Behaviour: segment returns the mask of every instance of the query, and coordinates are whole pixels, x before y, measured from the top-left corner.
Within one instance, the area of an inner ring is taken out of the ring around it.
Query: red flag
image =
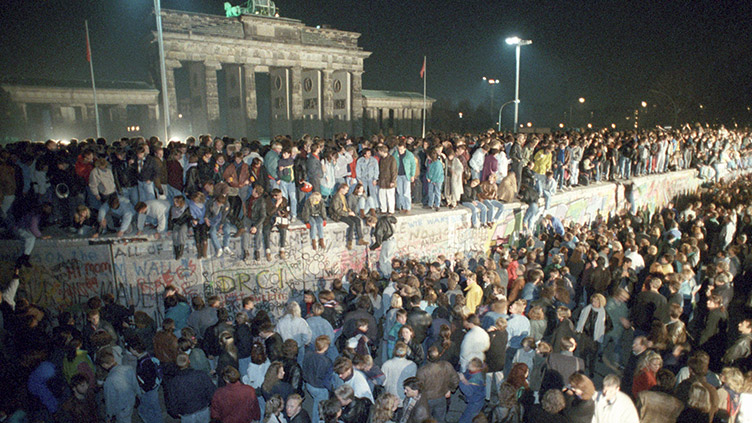
[[[424,59],[422,67],[420,71],[420,77],[421,79],[424,78],[425,73],[426,69],[426,59],[424,56]]]
[[[86,42],[86,58],[87,62],[91,62],[91,53],[89,39],[88,29],[87,27]]]

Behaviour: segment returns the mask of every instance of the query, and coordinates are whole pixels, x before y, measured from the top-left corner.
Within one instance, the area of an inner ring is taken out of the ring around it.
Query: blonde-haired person
[[[325,203],[320,192],[313,192],[304,204],[301,214],[301,220],[305,222],[307,227],[310,231],[311,246],[314,250],[318,248],[324,249],[326,246],[324,242],[324,236],[323,229],[326,224],[327,215]]]
[[[401,406],[401,402],[398,397],[390,393],[384,393],[378,397],[373,407],[371,408],[368,423],[394,423],[394,415],[397,409]]]
[[[606,303],[606,299],[602,294],[596,293],[591,296],[590,304],[584,307],[580,314],[575,330],[579,335],[579,348],[585,363],[586,368],[593,368],[596,361],[599,348],[604,339],[605,335],[612,327],[611,321],[605,309]]]
[[[737,421],[736,418],[739,411],[740,401],[740,393],[743,391],[745,380],[743,373],[737,367],[726,367],[722,369],[720,377],[722,384],[717,390],[718,396],[718,413],[722,413],[724,409],[729,414],[728,422],[733,423]]]
[[[285,402],[283,398],[279,395],[274,395],[266,402],[264,419],[263,420],[264,423],[286,423],[286,420],[282,412],[284,408]]]
[[[635,375],[631,389],[633,398],[637,396],[640,392],[650,389],[657,384],[656,374],[663,367],[663,361],[660,355],[656,352],[649,350],[640,360],[635,371]]]

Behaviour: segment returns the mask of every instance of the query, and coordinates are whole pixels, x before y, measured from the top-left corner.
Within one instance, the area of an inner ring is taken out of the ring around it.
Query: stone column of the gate
[[[162,111],[162,113],[159,117],[163,118],[169,115],[171,127],[169,129],[171,133],[173,128],[179,127],[178,108],[175,77],[175,69],[182,67],[180,60],[165,60],[166,84],[166,95],[167,95],[169,111]],[[163,88],[161,95],[165,95],[165,92]],[[150,110],[150,114],[149,118],[152,119]],[[165,140],[166,142],[170,140]]]
[[[222,66],[220,62],[204,61],[205,71],[206,107],[209,132],[216,136],[220,128],[219,121],[220,114],[219,107],[219,101],[217,79],[217,72]]]
[[[363,126],[362,122],[363,118],[363,108],[362,85],[362,71],[356,71],[351,73],[352,76],[351,81],[351,117],[352,127],[351,132],[353,135],[360,136],[363,134]]]
[[[321,100],[323,104],[323,132],[322,136],[329,138],[333,137],[334,102],[333,77],[333,71],[329,69],[321,70],[322,74],[322,79]]]
[[[190,62],[184,64],[188,70],[190,94],[190,113],[188,117],[192,134],[205,134],[209,132],[207,117],[206,81],[205,68],[201,62]]]
[[[245,123],[246,133],[250,141],[258,137],[257,122],[258,117],[256,88],[255,75],[255,66],[251,64],[243,64],[243,70],[245,101]]]
[[[245,93],[243,89],[243,78],[241,65],[237,64],[228,64],[226,63],[222,66],[225,73],[226,111],[226,118],[228,135],[239,140],[241,137],[246,136],[245,105]]]
[[[271,121],[271,137],[282,134],[292,134],[291,120],[290,97],[290,68],[270,68],[269,72],[271,84],[270,90],[271,108],[272,112]]]
[[[302,67],[298,66],[294,66],[289,74],[290,78],[291,102],[291,107],[292,135],[293,139],[297,139],[304,133],[303,112],[304,107],[302,77]]]

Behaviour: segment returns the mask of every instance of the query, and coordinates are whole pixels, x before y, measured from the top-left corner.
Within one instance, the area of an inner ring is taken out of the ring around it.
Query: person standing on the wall
[[[395,209],[395,189],[398,176],[398,166],[395,157],[389,154],[387,146],[382,144],[376,149],[381,159],[379,163],[379,176],[378,180],[379,190],[379,201],[382,214],[393,214]]]
[[[29,260],[37,239],[49,239],[50,235],[43,235],[40,229],[44,222],[52,213],[52,206],[48,203],[44,203],[40,209],[30,211],[23,216],[16,227],[17,236],[24,241],[24,252],[16,261],[16,267],[23,265],[27,267],[32,267]]]
[[[415,181],[416,165],[416,161],[413,153],[407,150],[405,139],[399,139],[396,150],[391,154],[397,160],[396,197],[396,207],[401,213],[406,214],[411,210],[411,184]]]

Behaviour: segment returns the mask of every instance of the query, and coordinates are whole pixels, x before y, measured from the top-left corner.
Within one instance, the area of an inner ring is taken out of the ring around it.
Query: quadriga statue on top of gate
[[[274,1],[270,0],[247,0],[243,5],[233,6],[228,2],[224,2],[224,7],[227,17],[237,17],[243,15],[257,15],[275,17],[280,17]]]

